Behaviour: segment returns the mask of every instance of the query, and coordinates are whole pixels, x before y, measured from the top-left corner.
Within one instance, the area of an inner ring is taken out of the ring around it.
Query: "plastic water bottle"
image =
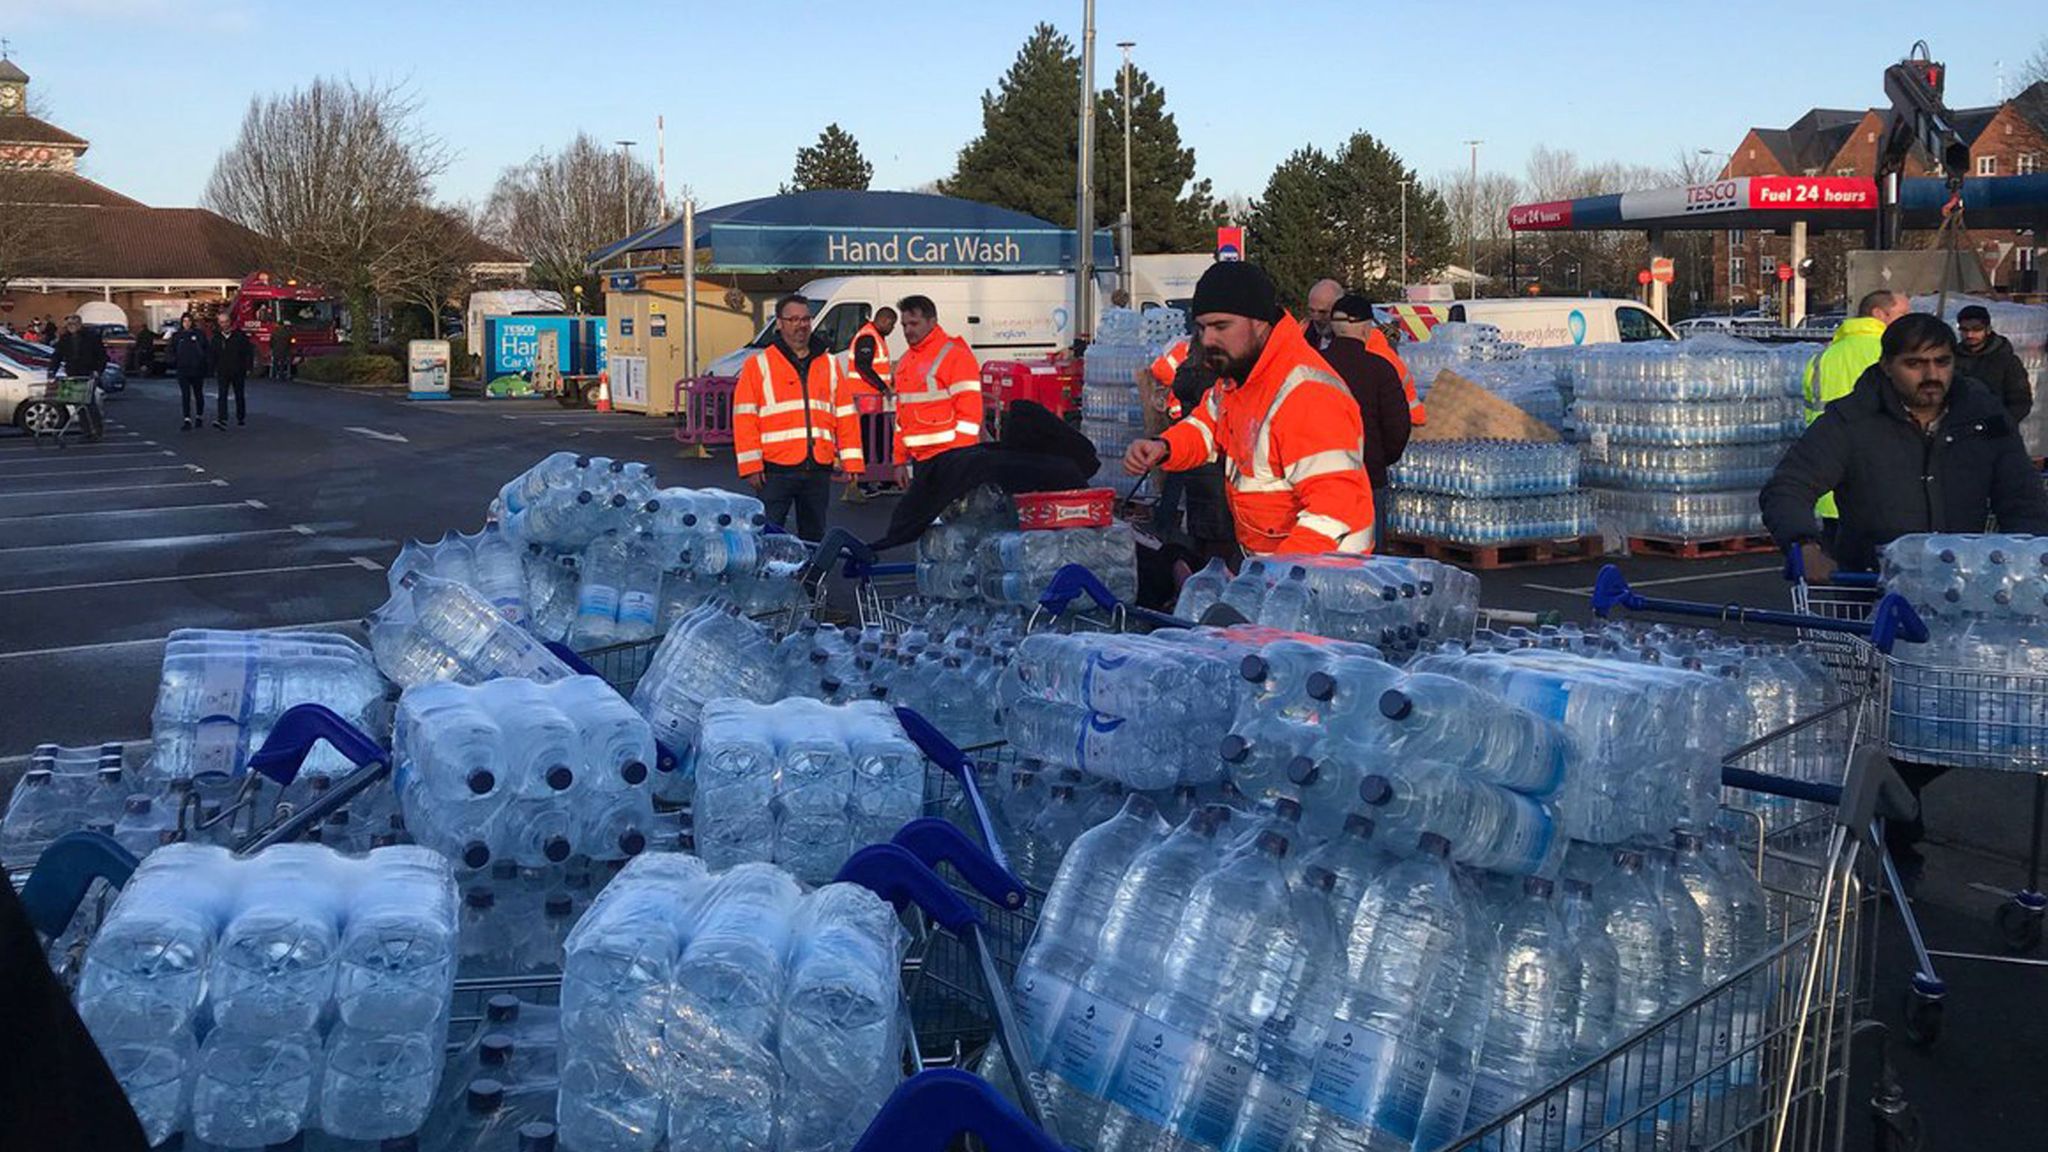
[[[1452,842],[1454,858],[1470,866],[1513,875],[1556,875],[1567,843],[1558,833],[1552,811],[1541,802],[1458,772],[1446,765],[1418,762],[1364,776],[1359,783],[1358,799],[1372,811],[1374,820],[1398,836],[1434,831]]]
[[[750,863],[735,866],[715,880],[703,899],[693,932],[676,962],[674,992],[665,1039],[675,1052],[706,1044],[723,1050],[741,1044],[765,1049],[771,1045],[783,999],[783,960],[791,941],[792,919],[802,895],[799,886],[789,874],[771,865]]]
[[[1055,1074],[1061,1066],[1091,1067],[1115,1056],[1097,1054],[1094,1047],[1100,1039],[1093,1026],[1098,1015],[1122,1010],[1127,1015],[1143,1008],[1186,905],[1198,881],[1217,864],[1217,835],[1228,819],[1228,810],[1210,806],[1193,812],[1169,837],[1135,856],[1116,888],[1097,943],[1096,957],[1066,1002],[1050,1038],[1048,1066],[1056,1072],[1045,1079],[1047,1103],[1062,1130],[1085,1136],[1100,1128],[1106,1103],[1102,1092],[1107,1084],[1076,1083]]]
[[[1208,608],[1220,600],[1232,576],[1221,557],[1213,557],[1200,571],[1192,574],[1181,586],[1173,614],[1185,620],[1198,621]]]
[[[428,848],[396,845],[370,854],[367,877],[350,889],[344,928],[337,951],[335,1003],[343,1023],[362,1029],[396,1031],[413,1028],[439,1011],[451,995],[456,943],[451,927],[457,923],[457,893],[449,860]]]
[[[1502,707],[1498,699],[1453,677],[1415,672],[1381,694],[1377,709],[1384,726],[1366,737],[1368,744],[1380,744],[1396,759],[1422,759],[1450,764],[1479,777],[1530,796],[1551,797],[1565,786],[1571,747],[1562,730],[1517,707]]]
[[[1483,1123],[1511,1112],[1540,1088],[1562,1077],[1572,1066],[1572,1030],[1578,1015],[1578,968],[1552,900],[1552,881],[1533,876],[1524,879],[1523,898],[1509,909],[1499,929],[1498,963],[1488,983],[1492,1007],[1474,1078],[1467,1124]],[[1562,1095],[1518,1114],[1503,1135],[1516,1146],[1561,1147],[1565,1146],[1565,1099]]]
[[[1436,833],[1423,833],[1414,855],[1380,875],[1366,897],[1380,906],[1365,942],[1355,924],[1347,950],[1346,984],[1326,1032],[1309,1087],[1310,1121],[1318,1132],[1317,1147],[1344,1150],[1406,1147],[1414,1141],[1432,1076],[1441,1021],[1431,1020],[1425,1010],[1439,1000],[1437,981],[1459,979],[1468,926],[1462,897],[1448,867],[1450,843]]]
[[[46,768],[33,769],[22,776],[8,805],[4,821],[0,821],[0,858],[16,864],[32,863],[53,840],[71,829],[71,807],[56,785],[52,772]]]
[[[212,1031],[200,1051],[191,1107],[192,1133],[201,1140],[226,1147],[267,1147],[282,1144],[297,1135],[311,1117],[319,1056],[317,1035],[252,1036],[223,1028]]]
[[[1696,990],[1697,956],[1684,956],[1684,936],[1670,914],[1678,902],[1662,899],[1640,852],[1617,851],[1613,867],[1594,888],[1595,907],[1619,960],[1615,1006],[1616,1034],[1636,1035],[1686,1001]],[[1680,1036],[1664,1034],[1641,1046],[1624,1064],[1613,1069],[1606,1087],[1606,1116],[1611,1124],[1640,1110],[1649,1109],[1636,1123],[1637,1138],[1654,1138],[1657,1125],[1656,1109],[1651,1107],[1672,1086],[1689,1051],[1680,1052]],[[1693,941],[1699,940],[1698,914],[1687,896],[1683,902],[1690,915]]]
[[[330,1030],[326,1039],[319,1106],[322,1127],[329,1135],[344,1139],[374,1141],[400,1137],[416,1132],[428,1114],[442,1059],[438,1035],[428,1033],[366,1032],[343,1025]]]
[[[506,619],[514,623],[523,623],[527,617],[526,580],[519,550],[502,533],[497,524],[488,524],[472,550],[477,588]]]
[[[1311,868],[1322,868],[1332,875],[1333,888],[1330,903],[1336,914],[1336,929],[1341,940],[1349,940],[1360,901],[1371,882],[1395,862],[1375,841],[1376,826],[1369,817],[1355,812],[1346,815],[1339,833],[1301,855],[1297,863],[1297,877],[1304,877]]]
[[[234,862],[223,848],[174,843],[145,859],[126,885],[87,953],[78,996],[80,1012],[97,1037],[132,1036],[159,1038],[189,1028],[198,1012],[218,934],[229,912],[225,887]]]
[[[1049,887],[1032,940],[1020,960],[1012,990],[1020,1026],[1030,1046],[1034,1064],[1041,1064],[1072,987],[1085,973],[1096,953],[1097,939],[1110,912],[1118,885],[1134,858],[1161,838],[1154,804],[1142,795],[1129,796],[1116,816],[1084,832],[1073,841]]]
[[[781,1139],[785,1148],[848,1147],[867,1126],[899,1078],[900,966],[904,937],[896,912],[873,893],[856,885],[834,883],[817,890],[808,900],[791,949],[777,1043],[786,1087],[780,1102]]]
[[[333,991],[346,886],[335,852],[316,845],[281,844],[265,852],[260,869],[243,879],[235,908],[216,948],[208,974],[208,997],[216,1025],[255,1037],[311,1032]]]
[[[1576,1016],[1572,1025],[1572,1064],[1591,1064],[1615,1044],[1615,1011],[1620,962],[1613,941],[1606,935],[1591,886],[1580,880],[1565,879],[1560,918],[1573,956],[1577,958],[1579,991]],[[1579,1132],[1570,1134],[1574,1140],[1595,1137],[1605,1128],[1608,1084],[1606,1069],[1599,1070],[1573,1081],[1568,1090],[1567,1116],[1578,1118]]]

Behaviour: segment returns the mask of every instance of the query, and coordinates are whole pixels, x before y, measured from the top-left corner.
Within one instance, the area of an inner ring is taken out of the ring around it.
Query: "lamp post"
[[[1468,273],[1471,278],[1469,296],[1476,300],[1478,275],[1476,267],[1476,236],[1478,220],[1477,203],[1477,149],[1484,141],[1480,139],[1470,139],[1463,142],[1469,146],[1471,159],[1467,209],[1468,221]]]
[[[630,236],[633,230],[632,203],[630,189],[630,150],[638,141],[622,139],[615,142],[621,149],[621,183],[622,213],[624,221],[624,234]]]
[[[1095,0],[1084,0],[1078,119],[1078,141],[1076,207],[1076,229],[1078,245],[1075,261],[1073,322],[1075,338],[1093,337],[1093,240],[1094,236],[1093,169],[1095,93],[1093,87],[1095,35]]]
[[[1397,273],[1397,282],[1401,287],[1405,298],[1408,262],[1408,230],[1407,207],[1408,190],[1412,181],[1405,178],[1399,182],[1401,192],[1400,207],[1400,233],[1399,266]]]
[[[1133,262],[1130,237],[1133,226],[1132,155],[1131,52],[1136,42],[1127,40],[1116,43],[1122,54],[1123,181],[1123,249],[1120,282],[1127,299],[1135,299],[1132,277]]]

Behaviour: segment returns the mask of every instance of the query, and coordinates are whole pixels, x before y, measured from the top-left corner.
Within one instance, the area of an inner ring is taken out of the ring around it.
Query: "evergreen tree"
[[[1141,69],[1131,69],[1131,145],[1133,248],[1138,254],[1209,251],[1213,247],[1215,226],[1228,222],[1208,180],[1195,180],[1195,153],[1182,145],[1176,121],[1165,109],[1165,91]],[[1113,86],[1099,94],[1095,169],[1097,193],[1096,219],[1103,227],[1113,226],[1123,212],[1124,135],[1120,67]]]
[[[1336,237],[1338,232],[1330,186],[1335,178],[1335,165],[1327,155],[1311,145],[1296,150],[1275,168],[1262,195],[1251,207],[1246,243],[1248,259],[1261,264],[1274,279],[1284,302],[1293,309],[1303,307],[1308,288],[1318,280],[1336,274],[1339,267]]]
[[[1442,198],[1424,188],[1401,159],[1366,131],[1356,132],[1333,157],[1311,146],[1296,151],[1275,169],[1261,198],[1252,206],[1248,244],[1250,258],[1267,266],[1289,306],[1300,307],[1313,282],[1328,276],[1378,299],[1391,299],[1401,286],[1444,266],[1450,258],[1451,231]],[[1409,276],[1397,270],[1401,237],[1401,180],[1410,180],[1407,201]]]
[[[945,194],[1024,212],[1066,227],[1074,223],[1078,129],[1076,104],[1079,80],[1079,59],[1072,42],[1048,23],[1037,25],[996,87],[982,96],[983,131],[961,150],[954,175],[940,186]]]
[[[857,139],[834,122],[828,125],[820,134],[817,143],[797,150],[792,182],[779,188],[780,194],[825,189],[868,190],[873,174],[873,165],[864,158]]]

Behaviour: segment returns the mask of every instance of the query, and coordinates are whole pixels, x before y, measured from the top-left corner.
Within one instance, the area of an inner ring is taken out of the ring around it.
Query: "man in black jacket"
[[[992,484],[1011,495],[1084,488],[1100,466],[1093,444],[1075,428],[1033,401],[1015,401],[1004,415],[999,440],[954,449],[924,461],[917,468],[883,535],[867,545],[877,553],[916,541],[950,504],[985,484]]]
[[[1849,394],[1829,404],[1778,465],[1760,495],[1764,521],[1779,545],[1801,547],[1810,579],[1826,580],[1836,568],[1874,571],[1880,547],[1904,535],[1935,532],[1982,533],[1993,516],[2001,532],[2048,534],[2048,496],[2002,403],[1984,383],[1955,373],[1955,335],[1939,317],[1913,312],[1893,322],[1882,335],[1880,361],[1865,371]],[[1903,868],[1913,871],[1922,822],[1914,819],[1887,823],[1887,844]],[[1832,557],[1822,556],[1814,502],[1828,490],[1836,493],[1840,516]],[[1945,768],[1899,762],[1897,769],[1915,796]]]
[[[200,426],[204,419],[205,399],[204,383],[213,359],[207,338],[192,314],[187,313],[181,317],[179,329],[170,336],[169,353],[172,369],[179,383],[182,415],[181,430],[190,430]]]
[[[247,377],[254,364],[254,346],[246,331],[237,325],[225,334],[220,344],[217,368],[217,396],[215,428],[224,430],[227,426],[228,404],[231,389],[234,400],[236,425],[243,425],[246,421],[245,387]]]
[[[1363,457],[1372,493],[1376,521],[1386,523],[1391,512],[1387,470],[1401,457],[1413,429],[1401,376],[1389,360],[1368,351],[1363,341],[1366,327],[1374,323],[1372,303],[1363,296],[1352,292],[1339,299],[1332,309],[1332,341],[1321,350],[1325,359],[1344,381],[1359,405],[1365,434]]]
[[[50,370],[53,379],[60,375],[71,377],[98,377],[110,359],[98,330],[85,328],[77,314],[66,316],[64,328],[55,345]]]
[[[2003,404],[2015,425],[2025,419],[2033,404],[2033,392],[2028,373],[2008,339],[1991,330],[1989,310],[1980,304],[1963,307],[1957,314],[1957,328],[1960,339],[1957,355],[1957,374],[1977,378],[1987,385]]]

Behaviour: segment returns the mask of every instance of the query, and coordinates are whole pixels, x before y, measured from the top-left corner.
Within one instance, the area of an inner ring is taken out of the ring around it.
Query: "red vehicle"
[[[339,301],[318,287],[262,271],[247,276],[218,314],[223,333],[238,325],[248,334],[254,347],[256,373],[274,375],[272,362],[274,343],[281,329],[289,341],[291,364],[339,350],[341,344],[338,326]]]

